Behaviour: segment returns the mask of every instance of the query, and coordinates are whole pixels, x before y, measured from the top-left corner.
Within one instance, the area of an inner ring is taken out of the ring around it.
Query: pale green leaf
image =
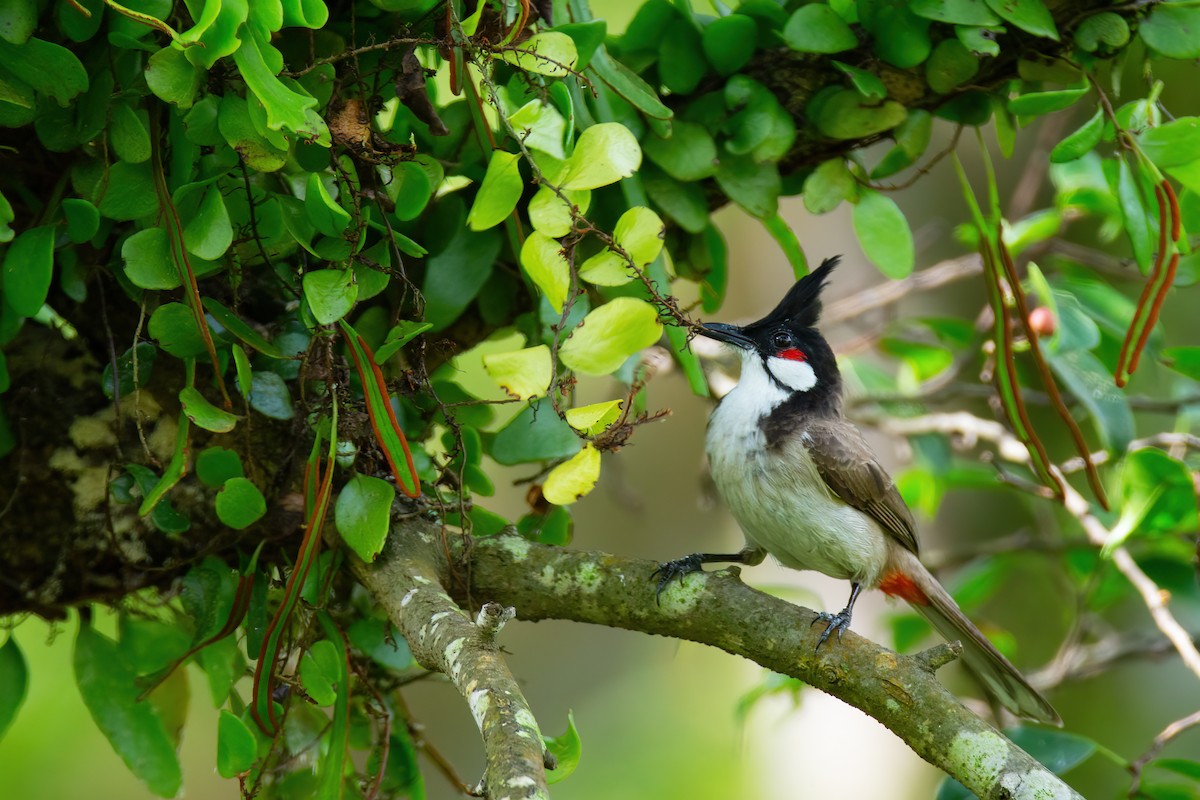
[[[549,347],[544,344],[516,351],[492,354],[483,356],[482,361],[486,371],[509,395],[517,399],[526,400],[542,396],[546,394],[553,376],[553,366]]]
[[[604,375],[612,373],[632,355],[656,342],[662,334],[662,326],[655,308],[644,300],[630,297],[618,297],[589,313],[560,348],[559,355],[565,365],[581,374]]]
[[[632,132],[621,123],[600,123],[587,128],[579,137],[575,149],[554,181],[560,188],[574,190],[599,188],[611,184],[636,172],[641,163],[642,155],[641,149]]]
[[[526,273],[542,292],[555,310],[561,313],[570,285],[570,268],[560,243],[541,232],[534,230],[526,239],[521,249],[520,258],[521,265]]]
[[[550,77],[560,77],[570,74],[579,58],[574,40],[563,32],[547,31],[536,34],[523,42],[499,53],[499,57],[504,61],[527,71]]]
[[[894,279],[903,278],[912,272],[915,261],[914,241],[907,220],[894,201],[881,193],[874,191],[864,191],[853,211],[853,227],[865,254],[887,277]]]

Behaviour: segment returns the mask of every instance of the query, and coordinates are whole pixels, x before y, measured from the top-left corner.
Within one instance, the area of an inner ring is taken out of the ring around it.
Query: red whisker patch
[[[807,361],[807,356],[800,349],[794,348],[790,348],[779,353],[777,357],[800,362]]]
[[[897,571],[886,574],[881,581],[878,588],[889,596],[898,597],[912,604],[919,605],[928,605],[930,601],[924,591],[909,577]]]

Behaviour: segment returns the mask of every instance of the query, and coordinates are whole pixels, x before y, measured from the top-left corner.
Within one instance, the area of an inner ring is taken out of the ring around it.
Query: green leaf
[[[857,47],[859,43],[857,38],[845,21],[830,6],[820,3],[813,3],[799,8],[790,16],[782,31],[783,40],[790,49],[802,52],[823,53],[837,53]]]
[[[673,220],[684,230],[693,234],[701,233],[709,224],[709,210],[703,190],[699,184],[690,182],[680,182],[668,176],[652,164],[644,164],[639,173],[645,191],[652,203]]]
[[[855,88],[867,101],[879,101],[886,97],[887,91],[883,81],[874,73],[834,60],[833,65],[849,77]]]
[[[597,77],[613,91],[651,119],[667,120],[673,116],[673,112],[663,104],[652,87],[622,63],[609,58],[605,49],[602,47],[595,52],[590,67]]]
[[[853,211],[853,224],[856,235],[867,257],[890,279],[904,278],[912,272],[915,261],[914,241],[907,220],[894,201],[880,192],[865,190],[860,194],[860,198]]]
[[[28,667],[24,657],[10,630],[7,640],[0,648],[0,741],[4,736],[24,701],[28,690]],[[0,20],[0,28],[4,24]]]
[[[242,530],[262,518],[266,512],[265,499],[259,489],[249,479],[242,477],[233,477],[226,481],[216,497],[216,513],[222,523],[236,530]]]
[[[1165,168],[1185,165],[1200,159],[1200,117],[1191,116],[1177,118],[1164,124],[1142,130],[1136,137],[1143,153],[1147,156],[1160,168]]]
[[[318,101],[303,91],[295,91],[276,76],[277,70],[267,65],[264,54],[282,63],[278,52],[267,41],[260,41],[252,26],[247,29],[250,34],[242,38],[241,45],[232,56],[246,85],[266,110],[266,127],[272,131],[289,131],[304,140],[328,145],[329,133],[321,116],[310,111],[318,105]]]
[[[149,163],[133,164],[120,160],[110,168],[102,185],[103,194],[99,201],[98,208],[102,215],[117,221],[129,221],[149,216],[160,210]]]
[[[216,767],[220,777],[229,779],[237,777],[251,769],[257,759],[257,742],[253,733],[241,719],[226,710],[221,709],[218,727]]]
[[[822,98],[823,102],[810,104],[809,109],[810,117],[821,133],[835,139],[857,139],[890,130],[903,122],[907,115],[907,109],[899,103],[889,100],[882,103],[867,103],[857,91],[849,89],[839,89]]]
[[[702,34],[702,44],[704,53],[708,60],[720,75],[728,76],[736,72],[746,65],[754,54],[757,36],[757,25],[751,17],[735,13],[715,19],[705,27]]]
[[[527,400],[546,395],[552,379],[553,369],[550,348],[544,344],[517,351],[491,354],[483,356],[483,365],[488,374],[512,397],[522,400]]]
[[[167,46],[150,56],[146,66],[145,75],[148,87],[159,98],[181,109],[191,108],[205,75],[204,71],[191,63],[183,51],[171,46]]]
[[[1075,30],[1073,36],[1076,45],[1086,52],[1096,52],[1107,53],[1123,47],[1130,41],[1130,31],[1128,23],[1118,14],[1111,12],[1103,12],[1086,17]]]
[[[861,23],[872,33],[872,49],[879,58],[897,68],[904,69],[915,67],[927,59],[932,49],[932,42],[929,31],[930,21],[914,14],[903,4],[880,3],[871,15],[860,10]]]
[[[358,296],[358,287],[354,279],[352,270],[324,269],[306,273],[303,277],[302,283],[305,299],[313,313],[314,318],[322,325],[329,325],[341,319],[353,308]]]
[[[710,131],[700,124],[683,120],[672,122],[670,138],[661,138],[651,133],[645,139],[643,145],[646,155],[666,173],[677,180],[686,182],[702,180],[715,174],[717,159],[716,144]]]
[[[5,303],[20,316],[31,317],[37,314],[46,302],[53,275],[54,247],[56,228],[47,224],[24,231],[7,246],[2,268],[2,282]]]
[[[144,289],[155,290],[169,290],[179,287],[181,283],[179,272],[172,258],[167,231],[158,226],[138,231],[125,240],[121,248],[121,256],[124,261],[125,275],[134,285]]]
[[[467,224],[474,231],[484,230],[499,224],[511,215],[522,193],[523,183],[519,169],[520,155],[495,149],[492,154],[483,180],[467,218]]]
[[[223,327],[243,342],[259,352],[271,358],[280,359],[286,358],[283,352],[275,345],[268,341],[253,328],[216,300],[210,297],[204,297],[201,302],[206,311]]]
[[[989,26],[999,24],[1000,18],[990,10],[984,0],[910,0],[908,7],[914,14],[932,20],[950,24],[976,26]]]
[[[915,163],[927,149],[931,137],[932,125],[932,115],[928,112],[918,109],[910,110],[904,121],[894,129],[893,134],[896,144],[871,171],[871,178],[876,180],[893,175]]]
[[[499,464],[512,465],[565,458],[576,453],[579,446],[578,438],[572,429],[553,411],[548,401],[539,401],[521,411],[510,423],[497,433],[492,441],[490,456]]]
[[[773,217],[778,211],[778,198],[782,188],[780,175],[776,165],[758,163],[750,156],[740,156],[724,153],[719,159],[715,178],[722,191],[731,199],[751,215],[763,219]]]
[[[571,23],[556,25],[554,29],[571,37],[575,44],[577,52],[576,70],[582,70],[586,69],[598,47],[603,44],[607,31],[607,23],[603,20],[591,20],[593,21]]]
[[[599,476],[601,458],[599,452],[589,442],[574,457],[554,468],[547,476],[542,488],[542,494],[546,501],[556,505],[567,505],[575,502],[593,489]]]
[[[151,147],[148,126],[148,118],[143,119],[144,112],[140,113],[127,103],[115,103],[111,106],[108,133],[110,143],[118,158],[129,163],[144,163],[151,157]]]
[[[839,157],[822,162],[809,176],[805,181],[803,189],[803,198],[804,206],[810,213],[820,215],[833,210],[845,200],[851,200],[857,197],[858,185],[843,158]]]
[[[275,419],[284,420],[289,420],[293,418],[295,413],[292,404],[289,391],[283,378],[274,372],[264,371],[254,371],[252,379],[252,387],[250,393],[250,404],[252,408],[265,416]]]
[[[553,182],[562,188],[572,190],[593,189],[609,185],[636,172],[641,163],[642,153],[636,138],[623,124],[613,122],[596,124],[584,130],[580,136],[572,153]]]
[[[231,478],[244,477],[244,472],[240,457],[236,451],[218,446],[214,446],[205,449],[197,455],[195,467],[196,474],[200,481],[210,488],[219,489]]]
[[[1028,753],[1056,774],[1064,774],[1088,758],[1097,751],[1097,744],[1091,740],[1081,736],[1047,728],[1046,727],[1022,726],[1005,729],[1004,733],[1018,747]]]
[[[502,244],[502,238],[495,229],[482,232],[473,232],[463,228],[444,250],[429,257],[426,262],[426,273],[422,288],[426,303],[425,320],[434,325],[433,330],[439,330],[454,321],[478,294],[492,273],[495,261]]]
[[[65,108],[74,97],[87,90],[89,85],[88,75],[83,65],[74,53],[64,47],[36,38],[30,38],[22,44],[16,46],[0,36],[0,62],[9,73],[30,86],[40,94],[50,97],[60,106]]]
[[[1162,352],[1163,362],[1170,368],[1196,381],[1200,381],[1200,347],[1179,347],[1167,348]]]
[[[568,711],[568,727],[565,733],[557,737],[543,737],[547,750],[555,757],[557,765],[554,769],[546,771],[547,784],[555,784],[567,778],[575,771],[581,756],[581,741],[573,719],[573,711]]]
[[[657,341],[663,332],[656,309],[644,300],[628,297],[618,297],[590,312],[558,350],[563,363],[572,370],[588,375],[606,375],[612,373],[630,356]]]
[[[1075,103],[1090,91],[1090,87],[1085,86],[1076,88],[1043,92],[1025,93],[1008,101],[1008,108],[1010,112],[1019,116],[1040,116],[1064,109]]]
[[[185,185],[174,193],[174,202],[184,223],[184,242],[187,250],[201,259],[215,260],[223,256],[232,244],[233,230],[223,194],[218,185],[214,183]]]
[[[249,359],[244,349],[239,345],[235,343],[231,347],[235,371],[235,380],[239,392],[243,399],[248,401],[252,388],[253,376]]]
[[[521,249],[520,262],[523,270],[540,290],[554,309],[561,314],[570,286],[570,266],[564,254],[562,244],[539,231],[535,230],[528,235]]]
[[[251,117],[246,99],[228,92],[220,100],[218,119],[218,128],[220,133],[230,147],[236,150],[245,162],[248,168],[260,172],[271,172],[279,170],[286,162],[288,155],[287,151],[276,146],[258,131]]]
[[[360,617],[350,624],[347,633],[350,643],[358,650],[382,666],[394,671],[399,671],[412,668],[415,662],[410,649],[402,635],[386,621],[380,619]]]
[[[1047,359],[1059,380],[1086,408],[1105,448],[1114,453],[1123,453],[1136,432],[1134,420],[1126,395],[1115,388],[1111,374],[1096,356],[1084,349],[1047,354]]]
[[[1093,149],[1100,142],[1106,122],[1102,109],[1098,108],[1096,112],[1086,123],[1059,142],[1052,150],[1050,156],[1051,163],[1064,163],[1078,159]]]
[[[385,480],[357,473],[339,493],[335,507],[335,519],[338,531],[344,541],[365,562],[372,563],[381,551],[388,535],[391,509],[396,493],[392,484]]]
[[[333,642],[325,639],[314,643],[302,657],[299,672],[301,682],[306,692],[318,706],[331,706],[337,701],[337,687],[344,673],[344,665]]]
[[[15,236],[15,231],[10,227],[10,223],[16,218],[13,210],[11,204],[1,191],[0,193],[0,243],[6,243],[11,241]],[[66,205],[68,201],[64,201],[64,210]]]
[[[164,351],[179,358],[194,358],[206,353],[206,346],[196,323],[195,317],[187,306],[175,302],[165,304],[156,309],[151,316],[148,327],[151,338],[157,340]]]
[[[1038,36],[1058,41],[1059,36],[1051,14],[1041,0],[986,0],[987,5],[1004,20],[1023,30]]]
[[[1159,53],[1170,58],[1188,60],[1200,57],[1200,8],[1173,3],[1160,3],[1154,5],[1148,16],[1142,20],[1138,28],[1139,37],[1150,47]]]
[[[106,364],[101,379],[101,387],[106,397],[113,399],[115,394],[114,389],[119,389],[120,397],[126,397],[137,388],[148,383],[156,358],[157,350],[151,343],[140,342],[117,358],[117,368],[118,382],[114,387],[112,363]],[[134,357],[136,351],[137,365],[136,374],[134,368]]]
[[[24,44],[32,35],[37,26],[38,10],[36,0],[11,0],[0,7],[0,39],[15,45]]]
[[[925,75],[927,83],[933,91],[943,94],[949,93],[975,76],[979,68],[979,61],[958,39],[946,39],[939,43],[925,63]]]
[[[1145,272],[1149,270],[1154,245],[1148,210],[1145,205],[1137,177],[1125,159],[1121,158],[1118,163],[1117,195],[1121,205],[1125,231],[1128,236],[1138,266]]]
[[[500,59],[526,71],[550,77],[561,77],[570,74],[575,68],[579,56],[574,40],[566,34],[556,31],[545,31],[536,34],[511,49],[502,50],[499,54]]]
[[[304,201],[305,210],[308,218],[318,232],[331,237],[340,237],[351,222],[350,214],[332,198],[325,186],[320,173],[309,173]]]
[[[382,364],[417,336],[433,328],[431,323],[402,320],[389,330],[384,342],[375,352],[376,363]]]
[[[625,212],[619,220],[614,232],[614,243],[625,251],[639,269],[644,269],[657,258],[662,249],[665,228],[660,217],[648,208],[634,207]],[[630,269],[628,259],[611,249],[605,249],[585,261],[579,268],[580,277],[596,285],[609,286],[624,285],[636,277]]]
[[[1134,534],[1145,536],[1179,533],[1194,529],[1198,523],[1194,489],[1190,471],[1184,463],[1155,448],[1143,448],[1132,453],[1125,458],[1122,468],[1122,499],[1120,520],[1112,527],[1109,540],[1105,544],[1104,553],[1108,552]]]
[[[213,405],[194,387],[187,387],[179,392],[179,398],[184,412],[191,421],[203,429],[218,433],[225,433],[233,430],[237,422],[236,416]]]
[[[67,224],[68,236],[73,243],[78,244],[84,243],[92,239],[98,233],[100,217],[99,213],[94,205],[86,200],[78,198],[65,198],[62,203],[62,208]]]
[[[663,86],[673,94],[689,94],[695,91],[710,67],[704,56],[703,46],[700,33],[692,22],[677,15],[672,21],[659,42],[657,65],[659,78]]]
[[[137,677],[114,642],[96,631],[87,623],[81,623],[74,650],[74,666],[76,681],[85,704],[97,726],[129,768],[153,793],[162,797],[174,797],[182,786],[182,775],[174,744],[153,704],[139,700],[140,689],[136,682]]]

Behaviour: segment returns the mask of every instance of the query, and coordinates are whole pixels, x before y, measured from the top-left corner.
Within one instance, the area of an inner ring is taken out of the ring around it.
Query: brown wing
[[[831,421],[809,421],[802,438],[821,476],[832,491],[849,505],[871,516],[890,534],[910,551],[917,553],[919,548],[912,514],[898,492],[891,478],[881,465],[858,429],[852,424],[843,420]]]

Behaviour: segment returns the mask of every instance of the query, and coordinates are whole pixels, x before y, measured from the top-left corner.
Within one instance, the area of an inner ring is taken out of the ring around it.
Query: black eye
[[[792,346],[794,342],[792,335],[786,331],[781,331],[774,334],[772,339],[774,346],[780,349],[785,349]]]

